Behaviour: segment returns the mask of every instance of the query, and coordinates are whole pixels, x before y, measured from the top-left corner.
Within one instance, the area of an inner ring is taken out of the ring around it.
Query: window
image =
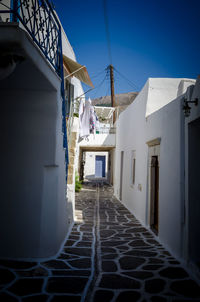
[[[131,154],[131,185],[134,185],[135,183],[135,179],[136,163],[136,151],[132,151]]]
[[[74,84],[73,86],[70,82],[66,81],[65,97],[65,102],[66,114],[67,118],[70,114],[71,106],[73,106],[74,102]]]

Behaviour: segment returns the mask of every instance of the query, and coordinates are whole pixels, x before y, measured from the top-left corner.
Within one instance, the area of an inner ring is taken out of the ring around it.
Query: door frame
[[[146,143],[148,146],[148,167],[147,171],[148,177],[148,194],[147,213],[147,225],[154,231],[157,236],[159,232],[159,184],[160,157],[160,146],[161,138],[156,138]],[[152,226],[153,217],[154,213],[153,209],[151,191],[151,184],[152,161],[152,157],[157,157],[158,165],[158,180],[157,178],[158,184],[158,189],[157,187],[158,193],[157,191],[158,197],[158,230],[153,229]]]
[[[104,155],[95,155],[95,177],[100,178],[105,178],[106,176],[106,156]],[[101,163],[102,161],[102,172],[101,174],[103,175],[99,176],[96,176],[96,172],[97,164],[96,166],[97,162],[97,157],[101,158],[102,159]]]
[[[121,151],[120,154],[120,180],[119,195],[119,199],[122,200],[123,183],[123,175],[124,159],[124,151]]]
[[[159,165],[158,156],[153,155],[151,158],[150,185],[150,228],[156,233],[158,233],[159,217]]]
[[[200,263],[199,250],[200,252],[199,234],[200,232],[198,226],[200,214],[200,209],[199,200],[200,196],[199,189],[199,184],[198,182],[200,173],[199,170],[199,152],[200,148],[199,137],[200,121],[200,117],[198,117],[187,124],[187,143],[186,147],[187,149],[186,174],[186,187],[185,185],[186,193],[186,200],[187,204],[186,209],[186,230],[187,234],[186,241],[187,260],[190,264],[191,268],[199,274],[200,270]]]

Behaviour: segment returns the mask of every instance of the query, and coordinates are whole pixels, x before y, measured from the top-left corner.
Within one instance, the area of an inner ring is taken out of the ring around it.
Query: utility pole
[[[111,95],[111,106],[114,107],[115,107],[115,101],[114,86],[114,80],[113,65],[111,64],[109,65],[110,73],[110,79]],[[113,125],[115,122],[115,112],[113,112]]]

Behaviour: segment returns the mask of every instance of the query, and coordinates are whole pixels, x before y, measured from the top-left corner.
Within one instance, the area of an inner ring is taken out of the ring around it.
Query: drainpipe
[[[19,20],[18,16],[19,12],[19,6],[20,8],[19,1],[20,0],[12,0],[11,3],[11,7],[13,11],[11,14],[11,21],[14,22],[18,22]]]

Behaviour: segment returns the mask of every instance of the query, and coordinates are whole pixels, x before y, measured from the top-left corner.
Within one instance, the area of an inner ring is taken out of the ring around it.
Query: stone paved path
[[[158,302],[171,301],[175,302],[188,301],[200,301],[200,288],[185,269],[156,241],[154,236],[142,226],[130,212],[114,198],[112,188],[107,186],[99,187],[87,185],[76,196],[76,208],[78,219],[74,225],[69,237],[57,258],[44,262],[32,262],[0,261],[0,301],[4,302],[11,301],[37,301],[96,302],[122,302],[147,301]]]

